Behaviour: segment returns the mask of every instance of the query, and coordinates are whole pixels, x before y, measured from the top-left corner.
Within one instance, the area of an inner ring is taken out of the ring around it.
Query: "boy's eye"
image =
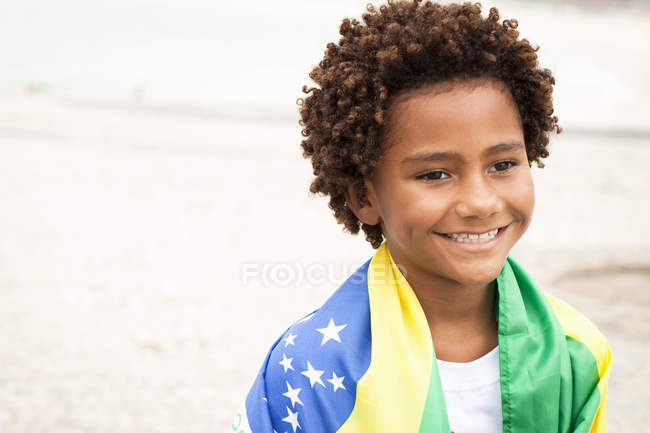
[[[450,177],[451,176],[447,173],[443,171],[439,170],[434,170],[417,176],[417,179],[431,180],[435,181],[436,180],[442,180]]]
[[[515,161],[508,160],[506,161],[502,161],[498,162],[490,167],[489,172],[499,172],[506,171],[516,165]]]

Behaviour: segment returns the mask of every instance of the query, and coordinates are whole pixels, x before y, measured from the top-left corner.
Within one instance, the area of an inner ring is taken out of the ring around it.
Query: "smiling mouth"
[[[481,233],[462,232],[454,233],[440,233],[436,232],[436,234],[461,243],[482,243],[490,241],[496,237],[504,230],[508,227],[508,225],[501,227],[497,228]]]

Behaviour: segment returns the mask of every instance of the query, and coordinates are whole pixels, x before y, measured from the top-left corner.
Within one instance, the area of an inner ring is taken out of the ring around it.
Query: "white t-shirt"
[[[471,362],[461,363],[437,360],[438,367],[447,410],[451,433],[502,433],[502,418],[499,363],[499,352],[497,346],[487,354]]]

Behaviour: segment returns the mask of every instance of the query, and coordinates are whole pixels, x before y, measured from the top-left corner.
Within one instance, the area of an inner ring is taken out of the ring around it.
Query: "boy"
[[[549,69],[538,69],[535,51],[526,39],[518,40],[517,22],[507,19],[500,25],[498,11],[492,7],[487,18],[481,16],[480,4],[440,5],[416,1],[390,3],[377,9],[369,5],[362,23],[347,19],[341,24],[339,44],[329,43],[324,59],[309,75],[321,88],[302,88],[308,97],[300,101],[304,156],[311,158],[316,177],[310,191],[329,195],[335,218],[352,234],[362,229],[376,251],[319,309],[294,324],[274,343],[230,431],[241,432],[457,432],[605,432],[606,384],[612,356],[607,342],[593,324],[562,302],[537,289],[527,273],[507,254],[529,225],[535,200],[529,165],[548,156],[548,133],[561,130],[553,113],[551,96],[554,79]]]

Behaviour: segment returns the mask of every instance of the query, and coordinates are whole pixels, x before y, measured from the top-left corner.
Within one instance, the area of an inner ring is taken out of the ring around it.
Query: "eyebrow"
[[[485,150],[482,154],[484,156],[491,156],[496,154],[515,150],[521,148],[525,147],[524,144],[519,141],[509,141],[511,142],[500,143],[493,146]]]
[[[402,163],[425,162],[433,162],[450,160],[454,159],[457,160],[461,160],[463,159],[461,155],[455,152],[428,152],[424,153],[421,153],[406,157],[402,161]]]
[[[465,160],[459,153],[453,152],[425,152],[406,157],[402,161],[402,163],[424,162],[432,162],[452,160]],[[483,157],[491,156],[497,154],[514,150],[524,146],[524,144],[519,141],[511,141],[497,144],[481,152]]]

